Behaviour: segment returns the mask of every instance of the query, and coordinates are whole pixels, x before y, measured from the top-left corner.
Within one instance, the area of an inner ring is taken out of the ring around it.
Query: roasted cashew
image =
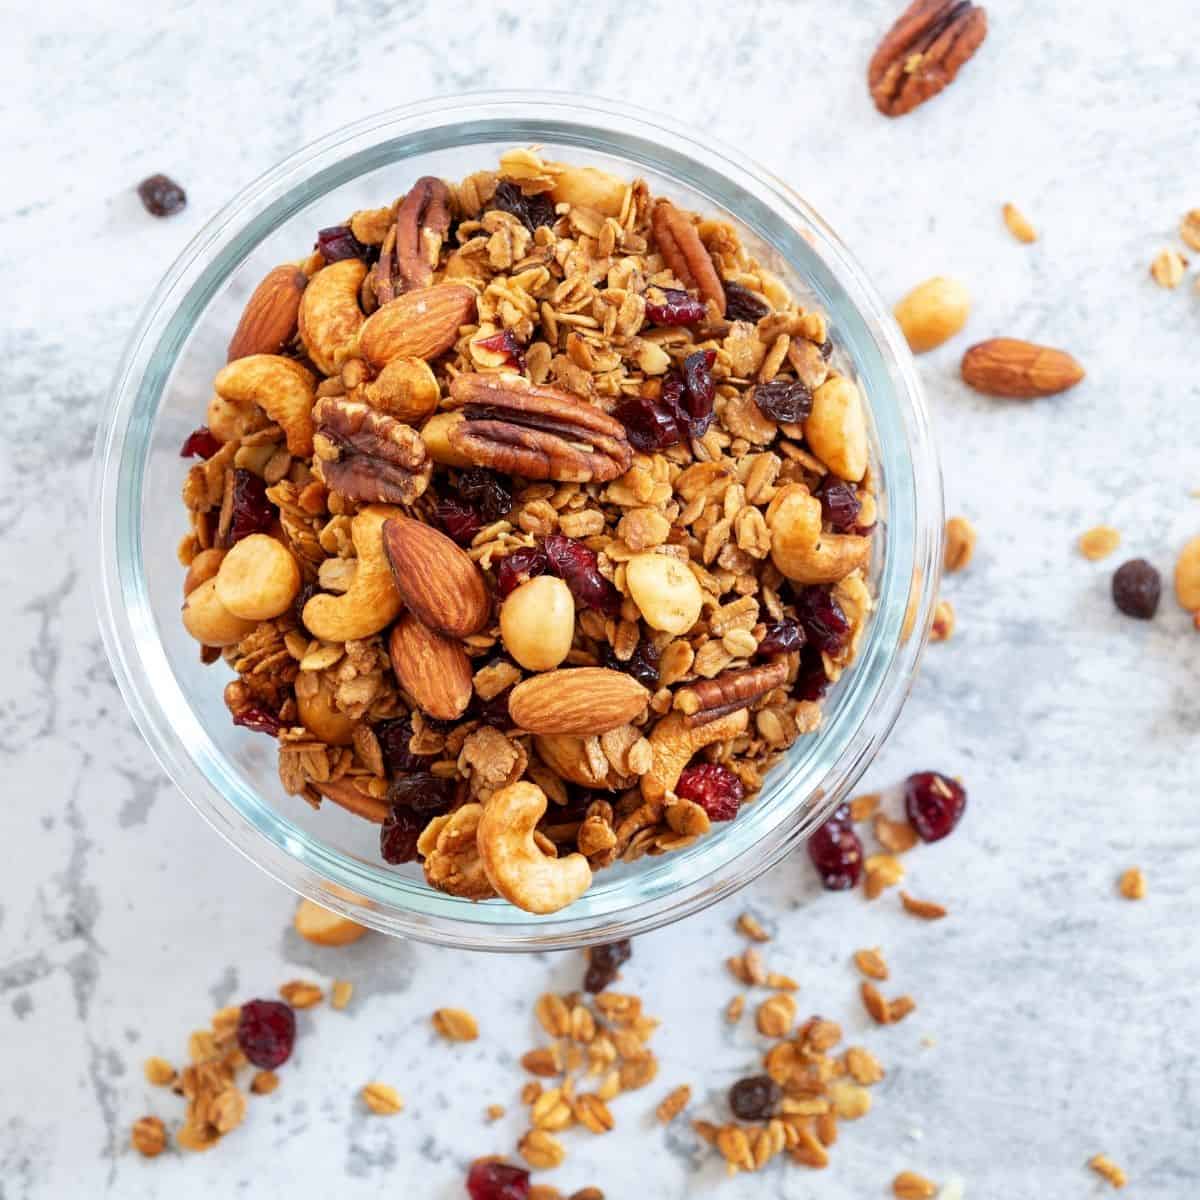
[[[795,487],[767,514],[772,536],[771,557],[777,568],[790,579],[805,584],[835,583],[866,564],[870,554],[871,543],[869,538],[856,535],[843,535],[821,532],[821,502],[801,488]]]
[[[276,355],[250,355],[227,364],[215,377],[214,386],[219,396],[236,404],[257,403],[284,431],[289,452],[294,456],[307,458],[312,456],[314,427],[312,416],[316,382],[311,372],[295,360]]]
[[[205,424],[216,438],[223,443],[245,437],[270,425],[272,420],[256,403],[233,401],[214,393],[208,405]]]
[[[813,403],[811,413],[804,423],[804,436],[813,453],[842,479],[857,483],[863,479],[869,463],[865,417],[860,391],[854,381],[844,376],[833,376],[813,392]]]
[[[361,384],[351,390],[351,398],[365,402],[373,408],[415,427],[436,410],[440,397],[440,387],[432,370],[423,359],[412,357],[400,357],[390,361],[373,381]]]
[[[746,709],[740,709],[700,726],[688,727],[685,715],[680,712],[671,712],[657,723],[650,735],[649,740],[653,755],[652,767],[641,779],[642,796],[648,801],[661,800],[667,792],[673,792],[683,770],[699,750],[713,743],[736,737],[747,730],[748,714]]]
[[[301,339],[310,358],[325,375],[334,375],[354,342],[365,319],[358,301],[359,289],[367,272],[366,266],[359,258],[349,258],[327,265],[312,277],[300,300],[298,324]]]
[[[535,828],[548,806],[546,794],[533,783],[519,781],[494,793],[487,802],[479,822],[476,841],[483,867],[494,889],[509,902],[526,911],[542,914],[558,911],[571,903],[585,892],[591,883],[592,874],[587,858],[576,852],[561,859],[548,857],[535,842]]]
[[[314,637],[327,642],[338,643],[365,638],[383,629],[394,620],[401,610],[402,604],[393,582],[391,570],[383,550],[382,529],[384,522],[404,515],[399,508],[382,505],[372,505],[360,510],[352,521],[351,534],[357,555],[358,565],[349,589],[341,595],[319,594],[312,597],[303,608],[303,623]]]
[[[448,814],[434,818],[421,834],[417,845],[418,853],[424,857],[424,872],[430,885],[449,894],[475,900],[486,899],[496,894],[485,870],[477,841],[477,835],[484,809],[479,803],[468,803]]]

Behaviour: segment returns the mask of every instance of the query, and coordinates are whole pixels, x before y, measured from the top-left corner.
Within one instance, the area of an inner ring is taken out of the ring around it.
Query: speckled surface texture
[[[910,857],[911,890],[947,903],[950,919],[930,925],[903,915],[896,900],[824,895],[797,859],[716,910],[640,941],[624,980],[663,1021],[659,1080],[613,1105],[619,1129],[605,1138],[570,1133],[568,1162],[549,1178],[565,1192],[594,1183],[612,1200],[710,1195],[845,1200],[882,1196],[901,1167],[964,1180],[967,1197],[1079,1198],[1103,1192],[1084,1160],[1103,1149],[1129,1170],[1131,1197],[1177,1200],[1200,1192],[1196,732],[1200,641],[1169,595],[1153,625],[1120,618],[1106,595],[1111,564],[1087,564],[1072,548],[1078,532],[1106,520],[1165,571],[1200,523],[1200,393],[1196,373],[1200,295],[1156,289],[1146,267],[1200,197],[1194,17],[1187,4],[1081,0],[996,4],[988,42],[946,95],[897,123],[876,115],[863,84],[866,60],[898,3],[637,5],[290,3],[137,6],[108,3],[37,6],[9,25],[0,54],[6,94],[2,239],[8,286],[0,332],[5,423],[0,598],[8,655],[0,697],[0,846],[0,1198],[307,1196],[461,1198],[465,1165],[476,1154],[511,1151],[520,1130],[517,1056],[532,1043],[531,997],[579,981],[578,955],[500,961],[370,938],[347,950],[317,950],[287,931],[294,900],[210,833],[163,776],[128,719],[102,653],[89,596],[88,473],[95,418],[124,340],[157,278],[209,215],[256,175],[310,139],[371,110],[443,92],[501,86],[574,88],[669,109],[772,167],[829,217],[889,298],[936,272],[961,276],[977,298],[967,336],[1023,335],[1072,349],[1090,374],[1070,397],[1023,406],[973,396],[956,378],[963,339],[921,360],[944,454],[949,506],[972,517],[981,535],[975,564],[946,587],[960,614],[955,641],[932,650],[908,708],[865,784],[881,788],[930,765],[965,777],[972,803],[958,835]],[[819,1175],[785,1164],[731,1183],[685,1125],[655,1127],[652,1106],[678,1081],[695,1085],[694,1115],[720,1115],[724,1089],[757,1061],[757,1036],[724,1026],[719,1010],[735,990],[720,961],[740,945],[731,923],[748,906],[776,936],[769,961],[801,980],[800,1009],[836,1018],[889,1067],[868,1120],[844,1129],[831,1169]],[[275,1096],[253,1099],[249,1121],[213,1153],[143,1161],[127,1147],[129,1122],[149,1110],[176,1121],[182,1102],[142,1082],[146,1054],[182,1059],[187,1033],[220,1004],[270,991],[291,976],[354,980],[351,1009],[302,1014],[299,1048]],[[895,1029],[870,1028],[857,1002],[851,950],[879,943],[920,1010]],[[186,213],[161,223],[143,213],[132,185],[155,170],[175,175],[190,193]],[[454,1048],[432,1036],[429,1011],[458,1001],[478,1014],[484,1037]],[[366,1115],[355,1094],[371,1078],[395,1084],[409,1105],[391,1121]],[[1007,235],[998,208],[1013,199],[1044,234],[1029,248]],[[1135,861],[1147,870],[1149,898],[1134,905],[1115,895],[1116,874]],[[481,1118],[489,1102],[511,1107],[493,1127]]]

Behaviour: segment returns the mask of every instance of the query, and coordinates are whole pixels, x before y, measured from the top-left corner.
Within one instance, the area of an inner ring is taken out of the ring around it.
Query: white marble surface
[[[804,861],[792,861],[718,910],[641,940],[625,979],[665,1021],[659,1082],[615,1104],[619,1130],[603,1139],[571,1134],[569,1162],[552,1177],[565,1192],[592,1182],[620,1200],[652,1196],[882,1197],[898,1168],[964,1178],[968,1197],[1084,1197],[1104,1190],[1082,1164],[1103,1149],[1129,1169],[1129,1196],[1174,1200],[1200,1192],[1196,731],[1200,641],[1169,597],[1151,626],[1118,617],[1107,596],[1109,570],[1077,556],[1073,537],[1103,519],[1123,529],[1127,548],[1169,569],[1176,549],[1200,528],[1200,392],[1196,372],[1200,295],[1154,288],[1145,269],[1186,208],[1200,205],[1194,11],[1181,0],[995,3],[989,41],[948,94],[899,123],[877,116],[862,84],[866,59],[899,3],[396,4],[377,2],[129,5],[110,1],[32,6],[6,20],[1,240],[8,289],[0,330],[5,430],[0,605],[9,653],[0,694],[0,846],[0,1198],[84,1197],[460,1196],[464,1164],[476,1154],[510,1150],[518,1133],[516,1056],[531,1042],[530,996],[578,979],[576,956],[503,961],[369,939],[346,951],[317,951],[286,931],[293,899],[216,839],[164,778],[128,720],[104,659],[90,606],[87,480],[95,417],[123,342],[150,287],[200,224],[238,188],[306,141],[377,107],[485,85],[572,88],[669,108],[774,168],[826,212],[889,297],[934,272],[960,275],[976,292],[970,335],[1022,334],[1073,349],[1089,368],[1088,381],[1067,398],[1022,406],[978,398],[957,381],[959,342],[920,363],[939,424],[950,503],[980,528],[977,562],[948,585],[961,622],[954,643],[933,649],[905,715],[865,783],[882,787],[929,765],[965,776],[972,805],[956,837],[912,856],[912,890],[947,902],[951,919],[927,926],[882,903],[820,893]],[[825,1174],[783,1166],[727,1184],[684,1126],[656,1129],[648,1113],[669,1085],[693,1082],[697,1115],[719,1113],[722,1090],[755,1062],[755,1036],[723,1026],[718,1010],[733,991],[719,960],[739,946],[731,921],[747,905],[776,933],[770,959],[802,980],[801,1008],[838,1018],[890,1066],[869,1120],[847,1129]],[[250,1121],[213,1154],[142,1161],[126,1147],[129,1122],[148,1110],[176,1117],[178,1102],[143,1085],[140,1062],[150,1052],[181,1058],[187,1033],[218,1004],[271,990],[289,976],[342,974],[359,985],[351,1010],[303,1015],[300,1048],[276,1096],[255,1100]],[[878,942],[921,1010],[894,1030],[869,1029],[857,1006],[849,952]],[[161,169],[187,186],[187,212],[162,223],[143,214],[131,185]],[[485,1037],[458,1049],[435,1041],[426,1014],[456,1000],[479,1014]],[[390,1122],[364,1115],[354,1093],[372,1077],[396,1084],[409,1110]],[[1014,244],[998,218],[1005,199],[1020,203],[1044,234],[1033,248]],[[1134,861],[1147,869],[1151,895],[1136,906],[1114,896],[1115,874]],[[491,1101],[515,1106],[495,1127],[480,1118]]]

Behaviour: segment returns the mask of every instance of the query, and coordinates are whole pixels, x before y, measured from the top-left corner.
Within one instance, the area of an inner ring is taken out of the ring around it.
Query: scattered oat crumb
[[[485,1113],[486,1119],[493,1122],[502,1118],[506,1114],[506,1110],[505,1106],[498,1104],[492,1104],[486,1107]]]
[[[968,566],[972,559],[977,537],[974,527],[966,517],[954,516],[947,520],[945,528],[944,569],[948,574],[962,570]]]
[[[1012,203],[1004,203],[1002,211],[1004,220],[1007,227],[1012,234],[1018,241],[1028,244],[1037,240],[1037,233],[1025,216]]]
[[[881,795],[877,793],[866,793],[852,799],[849,804],[849,808],[851,820],[855,822],[860,822],[870,819],[877,811],[881,802]]]
[[[754,916],[745,911],[738,917],[737,926],[738,931],[755,942],[763,943],[770,940],[770,936]]]
[[[725,1013],[726,1020],[731,1024],[739,1021],[744,1012],[746,1000],[744,995],[739,994],[733,997],[726,1006]]]
[[[144,1066],[144,1074],[147,1082],[155,1086],[163,1086],[172,1083],[176,1077],[175,1069],[163,1058],[155,1056],[146,1059]]]
[[[675,1088],[660,1102],[656,1109],[656,1116],[659,1122],[665,1124],[670,1122],[686,1108],[691,1098],[691,1087],[685,1084]]]
[[[1180,227],[1180,237],[1189,248],[1200,252],[1200,209],[1193,209],[1184,215]]]
[[[1176,288],[1182,280],[1188,261],[1184,256],[1174,249],[1165,249],[1156,256],[1151,265],[1150,272],[1156,283],[1163,288],[1172,289]]]
[[[864,862],[864,889],[868,899],[877,899],[885,889],[895,885],[904,877],[905,869],[900,859],[890,854],[868,855]]]
[[[474,1017],[466,1010],[454,1008],[441,1008],[432,1013],[432,1023],[437,1033],[447,1040],[461,1042],[475,1041],[479,1035],[478,1025]]]
[[[889,976],[889,970],[881,952],[878,947],[875,948],[857,950],[854,955],[854,962],[862,974],[873,980],[886,980]]]
[[[871,981],[864,981],[861,985],[861,995],[864,1006],[871,1017],[879,1024],[891,1024],[899,1022],[916,1009],[916,1002],[906,994],[889,1001],[885,999]]]
[[[930,1049],[936,1047],[937,1043],[935,1038],[931,1035],[923,1035],[920,1039],[920,1044],[923,1048]]]
[[[283,984],[279,990],[282,999],[295,1009],[307,1009],[320,1003],[324,998],[324,990],[317,985],[308,981],[294,980]]]
[[[886,850],[893,854],[903,853],[915,847],[919,840],[916,831],[904,820],[893,821],[882,814],[876,814],[873,826],[875,837]]]
[[[1120,532],[1111,526],[1101,525],[1084,532],[1078,540],[1079,549],[1083,556],[1091,561],[1101,561],[1119,547],[1121,540]]]
[[[892,1183],[893,1195],[899,1200],[932,1200],[937,1191],[937,1185],[927,1178],[911,1171],[903,1171],[896,1175]]]
[[[278,1088],[279,1078],[275,1072],[268,1070],[260,1070],[252,1078],[250,1088],[252,1093],[260,1095],[267,1095],[272,1093]]]
[[[344,1010],[351,1000],[353,992],[353,985],[350,981],[339,979],[334,981],[331,990],[331,1006],[337,1010]]]
[[[937,1200],[964,1200],[965,1192],[965,1183],[960,1177],[954,1177],[947,1181],[938,1194]]]
[[[956,620],[954,608],[948,600],[939,600],[935,607],[931,628],[930,639],[932,643],[940,643],[949,640],[955,630]]]
[[[164,1123],[156,1116],[145,1116],[134,1122],[131,1132],[131,1145],[145,1157],[155,1157],[166,1147],[166,1133]]]
[[[1119,888],[1121,895],[1130,900],[1139,900],[1144,898],[1146,894],[1146,881],[1143,871],[1138,867],[1130,867],[1121,874],[1119,881]]]
[[[726,965],[735,978],[751,987],[766,983],[767,972],[760,952],[753,948],[749,948],[740,955],[732,957],[726,960]]]
[[[791,977],[785,974],[776,972],[769,972],[765,981],[766,986],[773,989],[790,992],[799,990],[799,983]]]
[[[365,1085],[361,1091],[362,1098],[370,1110],[377,1115],[385,1116],[396,1115],[402,1111],[404,1103],[396,1089],[386,1084],[378,1082],[372,1082]]]
[[[1090,1168],[1105,1179],[1115,1188],[1123,1188],[1127,1181],[1126,1173],[1114,1162],[1104,1154],[1096,1154],[1087,1162]]]
[[[917,899],[901,889],[900,896],[904,909],[911,914],[926,920],[936,920],[946,917],[948,910],[943,906],[931,901]]]

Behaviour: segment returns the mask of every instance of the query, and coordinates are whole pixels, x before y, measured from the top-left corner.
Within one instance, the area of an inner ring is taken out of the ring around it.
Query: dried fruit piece
[[[544,539],[542,549],[549,569],[566,583],[578,604],[615,616],[620,608],[620,595],[610,581],[600,574],[596,552],[582,542],[562,535],[554,534]]]
[[[1114,603],[1121,612],[1136,619],[1148,620],[1153,618],[1157,610],[1161,593],[1161,577],[1156,568],[1144,559],[1133,559],[1125,563],[1114,572],[1111,586]]]
[[[442,528],[459,546],[468,547],[483,525],[480,515],[473,507],[452,497],[448,497],[439,501],[435,510],[435,515]]]
[[[752,394],[755,403],[763,415],[778,422],[800,423],[807,419],[813,408],[813,396],[811,390],[800,380],[777,379],[767,383],[756,385]]]
[[[844,533],[854,532],[862,506],[856,490],[851,484],[830,475],[823,479],[816,492],[816,496],[821,502],[822,516],[835,532]]]
[[[1121,538],[1119,531],[1110,526],[1101,525],[1090,529],[1079,537],[1078,546],[1083,556],[1091,561],[1098,561],[1106,557],[1116,550],[1120,544]]]
[[[643,452],[650,452],[663,449],[681,442],[685,435],[680,423],[670,408],[644,397],[634,397],[623,401],[614,408],[613,415],[624,427],[629,441],[633,448]]]
[[[965,326],[970,311],[971,297],[965,286],[956,280],[939,276],[919,284],[894,306],[894,315],[911,349],[916,353],[924,353],[941,345]]]
[[[849,810],[842,804],[823,825],[810,836],[808,843],[808,854],[820,877],[823,885],[828,890],[847,890],[855,886],[862,874],[864,858],[861,840],[849,822]]]
[[[528,1200],[530,1192],[530,1175],[529,1170],[490,1160],[481,1160],[472,1164],[466,1180],[466,1187],[471,1200]]]
[[[173,180],[164,174],[155,174],[142,180],[137,187],[137,191],[143,205],[150,214],[160,218],[172,215],[182,210],[186,205],[187,200],[185,190]]]
[[[544,574],[549,568],[549,561],[545,552],[541,547],[522,547],[502,558],[496,568],[497,579],[496,590],[499,598],[503,599],[523,583],[534,577]]]
[[[961,365],[962,378],[971,387],[986,394],[1010,398],[1027,399],[1055,395],[1076,386],[1085,376],[1084,368],[1066,351],[1042,346],[1017,339],[1001,337],[979,343],[966,350]]]
[[[390,810],[380,826],[380,852],[382,860],[390,864],[397,865],[413,861],[417,858],[417,843],[429,819],[417,815],[410,808],[396,807]]]
[[[244,1003],[240,1010],[236,1034],[238,1045],[250,1063],[260,1068],[272,1070],[287,1061],[293,1050],[296,1032],[295,1013],[289,1005],[276,1000],[256,999]]]
[[[366,259],[369,254],[368,248],[359,241],[349,226],[341,225],[323,228],[317,232],[316,247],[327,265],[349,259]]]
[[[936,772],[928,771],[910,775],[905,784],[905,803],[908,819],[923,841],[932,842],[943,839],[953,831],[965,811],[967,797],[964,787],[956,780]]]
[[[1002,210],[1003,218],[1008,229],[1017,240],[1026,244],[1032,243],[1037,240],[1037,233],[1025,216],[1012,203],[1004,203]]]
[[[267,497],[265,480],[244,468],[235,468],[233,472],[232,501],[228,540],[230,546],[253,534],[269,532],[278,516],[278,511]]]
[[[544,193],[526,196],[516,184],[508,180],[503,180],[498,183],[489,207],[510,213],[523,223],[531,233],[541,226],[553,226],[556,216],[554,204]]]
[[[725,281],[726,304],[725,315],[729,321],[739,321],[756,322],[771,312],[770,305],[753,292],[741,285],[730,281]]]
[[[782,1094],[780,1087],[770,1075],[762,1074],[741,1079],[731,1086],[729,1093],[729,1105],[734,1115],[743,1120],[756,1121],[766,1120],[773,1115]]]
[[[191,432],[180,447],[180,458],[199,457],[205,460],[209,459],[221,449],[222,443],[211,431],[206,425],[201,425]]]
[[[795,652],[803,648],[807,640],[807,636],[803,628],[794,620],[787,618],[783,620],[766,624],[763,637],[759,640],[757,654],[764,656]]]
[[[684,327],[698,324],[705,319],[706,311],[705,304],[691,296],[685,290],[670,288],[660,288],[646,297],[646,315],[649,322],[656,325],[671,327]],[[656,294],[663,298],[659,300],[651,298]]]
[[[720,764],[700,763],[685,768],[679,778],[675,791],[680,798],[689,800],[703,808],[711,821],[727,821],[736,818],[745,793],[741,780],[728,768]]]
[[[587,951],[588,965],[583,984],[585,991],[593,994],[601,992],[611,984],[618,976],[619,967],[631,957],[632,947],[630,939],[622,939],[615,942],[589,947]]]

